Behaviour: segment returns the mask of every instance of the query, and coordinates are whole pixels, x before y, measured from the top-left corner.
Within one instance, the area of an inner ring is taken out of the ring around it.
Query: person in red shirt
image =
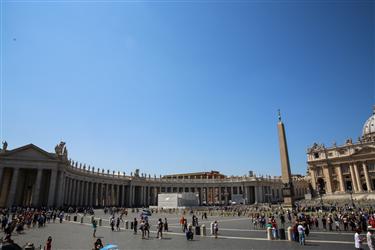
[[[45,246],[44,250],[51,250],[52,248],[52,238],[53,237],[49,236],[46,242],[46,246]]]

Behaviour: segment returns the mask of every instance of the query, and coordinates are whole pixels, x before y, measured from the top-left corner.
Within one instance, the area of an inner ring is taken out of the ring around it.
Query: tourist
[[[189,227],[186,233],[186,236],[187,240],[193,240],[193,236],[192,227]]]
[[[159,218],[157,226],[157,238],[162,239],[163,223],[161,218]]]
[[[114,231],[115,221],[114,217],[111,217],[110,220],[111,231]]]
[[[215,239],[219,238],[218,237],[218,222],[216,221],[214,221],[213,228]]]
[[[300,245],[305,245],[305,229],[302,224],[299,224],[297,228],[298,232],[299,241]]]
[[[185,220],[184,216],[182,216],[179,221],[179,223],[181,226],[182,231],[184,232],[184,224]]]
[[[164,231],[168,232],[168,222],[166,217],[164,220]]]
[[[49,236],[46,242],[46,244],[44,250],[51,250],[52,248],[52,238],[53,237]]]
[[[104,247],[102,243],[101,239],[97,239],[94,244],[94,249],[92,250],[98,250],[103,248]]]
[[[96,237],[97,225],[97,221],[95,220],[94,219],[92,223],[93,229],[93,237],[95,238]]]
[[[370,225],[368,228],[367,236],[366,234],[367,242],[367,243],[369,250],[374,250],[375,248],[375,237],[374,232],[375,228],[372,228]]]
[[[363,250],[361,249],[363,249],[362,246],[362,242],[363,240],[361,236],[360,237],[361,229],[359,228],[357,228],[354,236],[355,249]]]
[[[117,217],[116,222],[116,230],[119,231],[120,231],[120,217]]]
[[[134,234],[137,234],[137,227],[138,223],[136,218],[134,218],[133,225],[133,230]]]
[[[145,237],[144,238],[145,234],[145,224],[144,220],[142,220],[140,221],[140,225],[139,229],[140,229],[142,233],[141,238],[144,239]]]
[[[146,220],[144,225],[144,229],[145,233],[144,232],[145,236],[147,232],[147,238],[151,237],[150,236],[150,229],[149,231],[150,227],[148,220]]]

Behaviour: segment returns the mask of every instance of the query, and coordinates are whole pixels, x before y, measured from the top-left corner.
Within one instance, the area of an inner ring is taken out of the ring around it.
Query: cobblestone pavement
[[[276,240],[270,241],[266,240],[266,234],[264,230],[257,230],[251,229],[249,219],[245,217],[209,217],[208,220],[199,220],[200,225],[205,224],[207,228],[207,237],[195,235],[193,241],[187,241],[178,223],[178,216],[175,214],[153,214],[150,218],[151,232],[150,239],[141,239],[140,231],[136,236],[130,229],[124,230],[125,223],[121,223],[121,231],[112,232],[109,226],[109,215],[104,215],[103,211],[96,211],[95,218],[102,218],[102,226],[98,226],[97,235],[105,244],[114,243],[118,245],[120,249],[215,249],[297,249],[302,247],[295,242],[291,242],[283,240]],[[84,217],[83,223],[80,223],[81,214],[77,216],[77,222],[71,221],[64,221],[62,224],[58,223],[47,223],[46,227],[28,229],[22,234],[13,236],[14,241],[22,246],[29,242],[33,242],[35,246],[43,245],[48,236],[52,236],[53,240],[53,249],[91,249],[95,240],[92,236],[92,229],[89,216]],[[353,234],[349,232],[340,233],[332,232],[312,231],[307,240],[307,245],[302,248],[315,249],[353,249]],[[170,231],[164,234],[164,238],[160,240],[156,238],[156,222],[159,217],[168,219]],[[219,239],[214,239],[210,234],[210,223],[217,219],[219,223]],[[132,221],[136,214],[129,214],[124,220]],[[186,215],[188,221],[191,221],[191,215]]]

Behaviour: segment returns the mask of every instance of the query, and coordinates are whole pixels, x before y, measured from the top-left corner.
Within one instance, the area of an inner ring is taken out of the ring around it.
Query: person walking
[[[360,237],[361,229],[359,228],[357,228],[355,233],[354,235],[354,239],[355,249],[362,250],[363,250],[362,246],[362,242],[363,240],[361,236]]]
[[[52,238],[53,237],[49,236],[46,242],[46,244],[44,248],[44,250],[51,250],[52,248]]]
[[[120,220],[121,222],[120,217],[117,217],[116,222],[116,230],[119,231],[120,231]]]
[[[162,239],[163,223],[161,218],[159,218],[157,226],[158,230],[157,228],[157,238]]]
[[[113,217],[111,217],[110,221],[111,231],[114,231],[115,221]]]
[[[164,220],[164,231],[168,232],[168,222],[166,217]]]
[[[368,230],[367,234],[366,235],[367,239],[367,243],[369,250],[374,250],[375,248],[375,237],[374,232],[375,228],[372,228],[370,225],[367,230]]]
[[[219,238],[218,237],[218,222],[216,221],[214,221],[214,223],[213,227],[215,239]]]
[[[302,224],[299,224],[297,228],[299,239],[300,246],[301,245],[305,245],[305,229]]]
[[[150,229],[149,231],[150,227],[149,223],[146,219],[144,226],[144,231],[145,237],[147,232],[147,238],[151,237],[150,236]]]
[[[134,218],[133,225],[133,230],[134,234],[137,234],[137,227],[138,223],[136,218]]]
[[[94,219],[92,223],[93,229],[93,236],[95,239],[96,235],[97,225],[97,221],[95,220]]]

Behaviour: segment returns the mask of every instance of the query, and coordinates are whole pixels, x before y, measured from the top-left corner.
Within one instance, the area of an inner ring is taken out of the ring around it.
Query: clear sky
[[[31,143],[51,152],[61,139],[66,141],[70,158],[100,168],[130,172],[137,168],[152,175],[217,170],[229,175],[242,175],[251,170],[261,174],[280,175],[280,161],[277,137],[277,109],[281,109],[286,128],[292,173],[306,173],[306,148],[316,142],[330,146],[335,141],[341,145],[349,136],[356,140],[361,134],[363,124],[372,112],[372,106],[375,102],[375,6],[374,1],[139,1],[48,1],[1,1],[2,111],[2,140],[7,140],[10,149]]]

